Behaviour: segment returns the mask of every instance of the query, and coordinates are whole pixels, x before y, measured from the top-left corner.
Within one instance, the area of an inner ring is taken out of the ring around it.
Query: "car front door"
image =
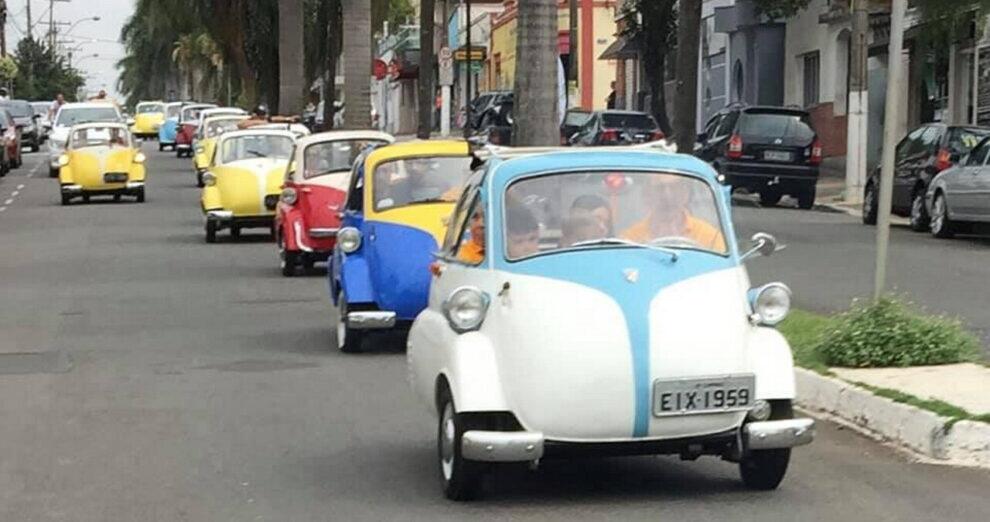
[[[697,156],[702,160],[710,162],[714,159],[715,153],[711,144],[717,129],[724,116],[723,114],[717,114],[710,119],[705,126],[703,139],[699,140]]]
[[[895,166],[892,199],[892,206],[896,213],[905,213],[910,207],[911,190],[918,178],[918,174],[927,156],[926,141],[934,139],[932,127],[924,126],[913,130],[898,146],[895,153]]]

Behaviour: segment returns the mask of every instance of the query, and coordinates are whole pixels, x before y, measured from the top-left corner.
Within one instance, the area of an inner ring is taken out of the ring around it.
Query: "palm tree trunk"
[[[303,0],[279,0],[278,17],[278,46],[280,78],[279,91],[279,103],[278,112],[284,114],[298,114],[302,112],[305,88],[304,53],[304,25]]]
[[[245,51],[245,11],[244,0],[212,0],[212,21],[215,25],[216,31],[220,36],[219,40],[226,50],[227,55],[233,59],[233,64],[240,77],[240,97],[243,102],[250,105],[257,103],[257,81],[256,72],[250,64]]]
[[[342,36],[343,22],[341,14],[341,0],[328,0],[329,18],[328,37],[327,70],[324,83],[324,101],[323,120],[325,129],[332,129],[334,125],[335,108],[334,103],[336,99],[336,80],[338,64],[342,46]]]
[[[343,35],[343,47],[345,83],[345,117],[344,128],[349,129],[366,129],[371,127],[371,110],[370,89],[372,56],[371,8],[369,0],[342,0],[342,17],[346,22],[347,28]]]
[[[557,66],[558,55],[557,44],[557,0],[527,0],[518,4],[518,17],[515,88],[514,93],[514,119],[512,136],[514,145],[539,146],[559,145],[559,126]]]
[[[680,0],[678,14],[678,28],[677,61],[676,65],[677,79],[674,130],[679,150],[689,152],[693,150],[697,135],[697,112],[698,64],[701,15],[701,0]]]

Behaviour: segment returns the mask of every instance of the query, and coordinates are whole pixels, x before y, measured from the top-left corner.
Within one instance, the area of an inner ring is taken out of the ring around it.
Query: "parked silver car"
[[[926,195],[926,203],[931,217],[930,224],[931,233],[937,238],[950,238],[960,232],[964,233],[975,231],[983,225],[990,224],[990,166],[987,162],[990,151],[990,136],[979,142],[959,164],[938,174],[929,185]]]

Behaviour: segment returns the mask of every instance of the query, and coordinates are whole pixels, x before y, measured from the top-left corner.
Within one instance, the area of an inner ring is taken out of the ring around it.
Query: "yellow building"
[[[616,34],[615,13],[615,0],[578,0],[578,48],[579,58],[578,65],[579,79],[577,92],[573,94],[570,105],[587,109],[605,109],[606,99],[611,91],[611,82],[616,78],[616,62],[596,59],[607,49]],[[483,84],[487,90],[509,90],[513,88],[517,65],[516,60],[517,12],[516,0],[505,0],[503,12],[493,16],[490,47]],[[569,59],[570,24],[568,0],[558,0],[558,48],[566,67]]]

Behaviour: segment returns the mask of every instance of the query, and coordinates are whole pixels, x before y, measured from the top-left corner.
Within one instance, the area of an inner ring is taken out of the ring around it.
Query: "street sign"
[[[453,62],[453,54],[447,46],[440,49],[438,56],[439,66],[438,77],[440,86],[448,86],[453,85],[454,81]]]

